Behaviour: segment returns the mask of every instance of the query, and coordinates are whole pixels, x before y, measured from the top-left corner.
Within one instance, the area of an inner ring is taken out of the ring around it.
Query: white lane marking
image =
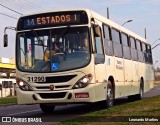
[[[23,114],[31,112],[33,112],[42,111],[39,109],[37,110],[35,110],[23,112],[15,113],[7,115],[7,116],[11,116],[19,114]]]

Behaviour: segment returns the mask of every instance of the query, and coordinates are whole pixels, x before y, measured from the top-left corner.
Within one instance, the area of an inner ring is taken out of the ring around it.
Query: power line
[[[22,0],[24,1],[31,4],[32,6],[33,4],[35,8],[36,7],[40,9],[46,10],[46,9],[32,2],[27,0]]]
[[[32,8],[26,8],[26,3],[24,6],[21,2],[17,2],[12,0],[13,1],[10,1],[6,4],[9,5],[14,5],[19,6],[16,8],[19,8],[20,6],[21,10],[23,9],[24,10],[30,10]]]
[[[9,15],[2,13],[0,13],[1,14],[8,17],[15,19],[17,19],[18,21],[18,19]]]
[[[12,0],[8,2],[8,4],[13,5],[17,5],[17,6],[21,8],[19,9],[23,9],[29,11],[27,10],[31,10],[35,9],[35,7],[27,3],[22,3],[25,1],[18,1],[18,2],[15,0],[14,1]],[[38,9],[38,11],[39,11],[39,10]]]
[[[10,10],[18,14],[22,15],[24,15],[12,9],[5,6],[1,4],[0,5],[1,6]]]

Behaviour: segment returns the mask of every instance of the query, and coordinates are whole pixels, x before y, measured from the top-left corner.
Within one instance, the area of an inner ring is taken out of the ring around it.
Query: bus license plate
[[[43,76],[29,76],[31,77],[27,77],[27,81],[30,82],[46,82],[46,78]]]

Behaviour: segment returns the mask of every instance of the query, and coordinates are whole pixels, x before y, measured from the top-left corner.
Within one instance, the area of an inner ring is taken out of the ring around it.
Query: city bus
[[[92,103],[97,102],[105,107],[112,107],[115,99],[126,96],[131,100],[137,100],[141,99],[144,93],[148,91],[153,87],[154,77],[154,71],[153,66],[151,46],[148,41],[144,38],[116,23],[88,9],[77,9],[73,10],[68,10],[38,13],[22,16],[18,21],[16,29],[16,82],[17,84],[16,89],[18,104],[39,104],[41,109],[45,113],[53,112],[56,106],[60,104]],[[83,39],[86,39],[87,43],[87,49],[83,49]],[[8,43],[4,43],[4,47],[8,45]]]

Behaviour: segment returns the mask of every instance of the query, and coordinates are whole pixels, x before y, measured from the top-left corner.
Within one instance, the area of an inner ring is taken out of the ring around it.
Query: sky
[[[133,20],[133,21],[125,24],[124,27],[134,32],[143,37],[144,37],[144,30],[146,27],[147,35],[147,39],[149,40],[151,44],[155,42],[156,40],[156,42],[152,47],[160,42],[160,0],[76,0],[22,0],[0,0],[0,57],[10,58],[14,58],[15,56],[15,31],[11,30],[7,30],[6,32],[8,35],[9,42],[9,46],[6,48],[3,47],[3,42],[4,28],[10,26],[16,27],[17,23],[17,20],[21,15],[17,13],[19,13],[23,14],[23,15],[36,12],[47,11],[52,11],[66,9],[72,9],[87,8],[92,10],[106,17],[107,13],[107,6],[109,9],[109,15],[111,20],[121,25],[125,22],[129,20]],[[155,67],[160,67],[160,46],[155,47],[152,52],[153,54],[153,59],[154,63],[153,63]],[[17,12],[14,12],[6,8],[1,6],[2,5],[3,5],[15,11]],[[7,14],[8,15],[12,17],[10,17],[4,16],[3,14]]]

